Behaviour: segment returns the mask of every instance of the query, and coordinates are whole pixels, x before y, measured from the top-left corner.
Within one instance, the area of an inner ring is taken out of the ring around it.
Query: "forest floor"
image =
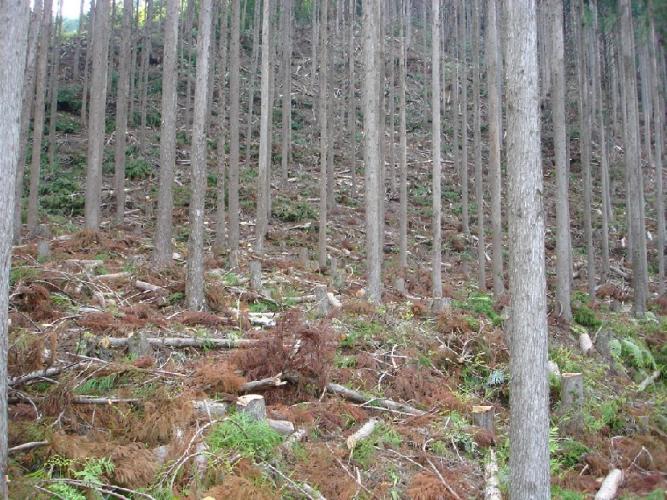
[[[60,95],[58,166],[44,173],[40,203],[52,235],[14,247],[10,299],[10,448],[33,442],[34,446],[11,451],[10,498],[321,498],[483,498],[486,468],[495,456],[501,490],[506,491],[508,478],[508,351],[503,327],[507,301],[497,302],[475,285],[474,240],[462,235],[460,185],[449,153],[445,158],[445,293],[451,305],[441,316],[430,314],[430,123],[421,123],[419,80],[412,77],[409,103],[410,263],[406,294],[396,292],[398,199],[392,192],[387,205],[383,305],[375,307],[364,301],[364,207],[362,197],[352,194],[345,139],[336,138],[337,206],[329,219],[329,250],[338,268],[320,270],[311,251],[317,246],[317,156],[312,109],[295,97],[292,158],[289,187],[283,190],[276,179],[267,251],[262,261],[263,291],[250,290],[248,262],[254,235],[255,166],[241,167],[242,253],[239,268],[229,269],[226,255],[210,256],[206,262],[207,312],[188,312],[183,301],[188,232],[188,149],[185,129],[179,130],[174,222],[174,265],[160,273],[151,264],[153,210],[157,187],[158,137],[142,156],[132,128],[130,136],[127,224],[94,233],[80,230],[86,142],[76,112],[76,85],[65,85]],[[664,498],[667,487],[667,300],[655,300],[645,320],[630,315],[628,282],[615,274],[590,301],[581,269],[585,256],[575,253],[574,325],[563,325],[550,310],[550,358],[563,373],[581,372],[584,378],[583,422],[577,430],[560,406],[560,378],[551,376],[551,467],[554,499],[590,498],[612,467],[624,470],[621,498]],[[264,396],[269,420],[251,420],[236,405],[238,397],[250,391]],[[495,433],[472,425],[471,413],[474,405],[494,406]],[[113,206],[110,171],[105,166],[104,207],[108,216]],[[578,337],[586,331],[597,347],[586,356],[581,352]],[[323,284],[332,295],[324,312],[315,292]],[[553,234],[547,234],[548,270],[553,268]],[[349,438],[366,425],[375,427],[366,439]],[[212,234],[214,190],[207,197],[211,209],[207,230]],[[624,273],[622,252],[616,247],[614,266]],[[661,372],[653,384],[640,388],[640,383],[655,371]],[[614,241],[621,241],[623,228],[618,222]],[[581,234],[574,225],[574,244],[578,248]],[[270,378],[257,389],[247,383]],[[148,123],[160,122],[151,110]],[[106,166],[114,165],[109,147]],[[477,215],[471,206],[472,228]]]

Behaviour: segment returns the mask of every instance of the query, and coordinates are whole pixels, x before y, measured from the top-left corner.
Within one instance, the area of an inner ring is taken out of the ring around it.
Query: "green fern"
[[[628,339],[624,339],[621,341],[622,345],[622,352],[631,362],[634,367],[638,369],[655,369],[655,361],[650,351],[645,347]]]

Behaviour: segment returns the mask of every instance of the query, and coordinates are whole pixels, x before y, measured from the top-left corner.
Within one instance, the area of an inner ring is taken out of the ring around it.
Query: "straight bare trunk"
[[[232,8],[232,28],[230,44],[230,157],[229,184],[229,242],[233,262],[239,247],[239,131],[239,117],[240,113],[239,90],[240,82],[239,78],[240,68],[240,9],[239,0],[231,0]]]
[[[320,167],[319,192],[320,196],[319,207],[318,258],[320,269],[325,269],[327,261],[327,185],[328,177],[327,173],[328,149],[328,126],[327,113],[328,103],[327,99],[328,81],[328,0],[322,0],[320,7],[320,44],[319,105],[320,147]]]
[[[190,214],[190,232],[188,244],[187,272],[186,283],[186,299],[188,308],[192,310],[202,310],[205,306],[204,283],[204,229],[205,197],[207,181],[207,159],[206,112],[210,46],[212,25],[211,20],[212,0],[201,0],[197,40],[197,56],[196,79],[192,139],[192,168]]]

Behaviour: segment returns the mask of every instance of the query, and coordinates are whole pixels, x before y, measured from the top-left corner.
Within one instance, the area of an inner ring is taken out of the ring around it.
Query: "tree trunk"
[[[28,204],[27,228],[30,233],[34,232],[38,224],[39,210],[39,184],[41,172],[41,161],[42,145],[45,117],[46,82],[48,61],[48,52],[52,15],[52,0],[44,0],[44,12],[42,18],[36,74],[36,87],[34,109],[31,165],[30,172],[30,186]]]
[[[259,165],[257,181],[257,204],[255,252],[261,256],[264,251],[264,239],[267,231],[268,221],[267,207],[268,203],[269,165],[271,156],[269,149],[269,123],[272,118],[272,110],[270,104],[271,70],[271,5],[269,1],[263,1],[262,26],[261,67],[261,99],[260,132]]]
[[[126,149],[126,138],[128,113],[129,71],[130,60],[123,55],[130,53],[132,15],[133,9],[132,0],[124,0],[123,19],[119,64],[118,87],[116,105],[116,132],[115,155],[115,171],[114,188],[116,196],[116,209],[114,221],[117,225],[123,224],[125,213],[125,171]]]
[[[326,269],[327,253],[327,182],[328,178],[327,173],[328,130],[327,111],[328,104],[327,100],[328,64],[328,0],[322,0],[320,7],[320,44],[319,105],[320,145],[320,177],[319,181],[320,187],[319,213],[318,258],[320,269]]]
[[[211,20],[212,0],[202,0],[200,11],[197,36],[197,56],[196,79],[192,137],[192,168],[190,212],[190,232],[188,246],[186,289],[186,299],[188,308],[192,310],[201,310],[205,307],[204,284],[204,229],[205,197],[207,182],[207,143],[205,122],[206,114],[210,46],[211,40]]]
[[[663,178],[663,116],[664,104],[658,88],[657,44],[655,30],[655,23],[653,13],[653,1],[649,0],[649,35],[650,39],[648,44],[650,52],[651,73],[650,90],[653,104],[655,161],[656,206],[658,270],[658,293],[662,295],[666,292],[665,273],[665,212]]]
[[[459,32],[461,80],[461,110],[462,114],[461,129],[461,160],[460,171],[462,191],[462,217],[463,231],[466,237],[470,235],[469,222],[469,203],[468,180],[468,150],[467,139],[468,119],[467,100],[468,76],[467,55],[466,51],[467,41],[466,2],[462,0],[459,15]]]
[[[82,100],[80,117],[81,119],[81,129],[88,127],[88,110],[89,80],[89,71],[92,55],[95,36],[94,28],[95,16],[95,8],[96,0],[91,0],[90,4],[87,34],[87,41],[85,62],[84,69],[84,79],[81,100]]]
[[[75,82],[79,80],[80,76],[80,64],[81,42],[81,36],[83,28],[84,10],[85,0],[80,0],[80,6],[77,33],[76,36],[75,50],[73,62],[73,77],[72,77]]]
[[[536,31],[536,9],[534,0],[516,0],[506,12],[506,67],[508,198],[509,202],[510,278],[509,290],[511,299],[510,338],[510,494],[512,498],[550,499],[549,456],[548,444],[549,418],[547,372],[547,344],[548,334],[545,289],[543,185],[540,151],[540,123]]]
[[[36,62],[39,45],[40,29],[42,22],[42,0],[35,1],[31,18],[26,61],[26,71],[22,92],[22,105],[20,131],[20,142],[18,156],[19,160],[16,168],[14,220],[13,224],[14,244],[19,244],[21,240],[22,218],[22,202],[25,165],[25,151],[27,146],[34,93],[35,89]]]
[[[252,47],[249,90],[247,120],[247,129],[245,139],[245,162],[246,168],[250,163],[252,138],[253,132],[253,124],[255,85],[259,54],[260,7],[262,2],[255,0],[254,6],[253,25],[253,32]]]
[[[109,0],[97,0],[96,4],[94,29],[95,35],[92,50],[92,63],[90,109],[88,134],[85,209],[85,224],[87,229],[98,230],[100,221],[100,208],[102,181],[102,171],[103,151],[105,139],[105,114],[107,86],[107,62],[109,42]]]
[[[292,0],[285,0],[282,6],[281,19],[281,32],[283,84],[282,95],[282,135],[281,158],[281,167],[283,188],[286,188],[288,184],[291,137],[291,78],[292,38],[291,34],[292,28]]]
[[[349,141],[350,168],[351,174],[351,186],[350,193],[353,198],[355,197],[358,189],[357,173],[356,168],[356,115],[357,111],[355,89],[355,51],[354,32],[356,16],[356,0],[349,0],[348,8],[349,12],[349,18],[348,71],[348,98],[347,125]]]
[[[230,45],[230,151],[229,192],[229,241],[232,259],[234,261],[239,248],[239,114],[240,104],[239,100],[240,46],[240,28],[239,23],[240,9],[239,0],[232,0],[232,28]]]
[[[432,116],[432,190],[433,198],[432,233],[433,243],[432,266],[432,292],[434,301],[442,302],[442,286],[442,215],[441,182],[442,173],[441,158],[440,88],[440,0],[432,0],[432,58],[431,62],[432,78],[431,100]]]
[[[625,132],[625,164],[628,187],[626,198],[631,244],[631,254],[633,273],[632,282],[634,290],[633,310],[636,315],[641,316],[646,312],[648,285],[645,280],[647,267],[646,252],[646,239],[643,221],[644,206],[642,173],[639,149],[639,122],[635,65],[634,35],[630,0],[619,0],[619,9],[621,13],[621,46],[623,63],[622,82],[624,88],[625,112],[624,128]]]
[[[401,0],[400,39],[399,80],[399,88],[400,138],[399,154],[400,158],[400,181],[399,188],[400,194],[399,237],[399,263],[401,276],[404,280],[408,265],[407,256],[407,231],[408,227],[407,208],[408,203],[407,182],[407,141],[406,118],[406,25],[410,23],[409,14],[406,9],[406,0]]]
[[[491,194],[492,255],[493,288],[495,297],[498,298],[504,294],[503,247],[503,240],[501,206],[502,185],[500,164],[501,156],[500,148],[501,138],[500,128],[501,118],[501,107],[499,87],[500,74],[498,60],[498,40],[497,29],[496,0],[488,0],[487,7],[487,24],[486,28],[487,40],[486,60],[487,64],[487,76],[489,139],[489,182]]]
[[[379,92],[381,74],[380,73],[379,46],[381,13],[379,0],[363,0],[363,25],[362,30],[364,42],[363,50],[365,65],[365,73],[363,82],[364,100],[365,171],[366,195],[366,253],[368,280],[368,298],[370,302],[377,303],[381,302],[381,264],[382,250],[380,242],[379,200],[381,189],[381,164],[379,143],[380,139]]]
[[[20,148],[21,114],[30,14],[29,3],[24,0],[3,0],[0,4],[0,89],[0,149],[3,153],[0,157],[0,177],[3,181],[0,185],[0,232],[3,236],[0,240],[0,497],[8,499],[8,405],[7,394],[8,374],[7,370],[8,358],[8,294],[9,290],[12,232],[15,189],[16,167],[18,162],[22,161],[18,156]]]
[[[473,89],[474,113],[473,120],[475,173],[475,194],[477,207],[478,249],[478,285],[480,290],[486,290],[486,280],[485,265],[486,261],[485,246],[484,213],[484,182],[482,170],[481,145],[480,89],[480,53],[479,0],[474,0],[473,5],[472,21],[473,29]]]
[[[552,38],[550,45],[551,49],[552,90],[551,99],[553,126],[555,166],[556,174],[556,298],[561,318],[568,322],[572,320],[571,301],[571,281],[570,262],[571,242],[569,206],[569,158],[567,148],[567,138],[565,100],[566,94],[563,25],[563,8],[561,0],[548,0],[548,21],[552,28],[550,31]]]
[[[227,244],[226,231],[226,208],[225,204],[226,190],[226,163],[225,159],[226,139],[225,135],[227,131],[226,120],[225,80],[227,71],[227,49],[229,32],[228,27],[228,14],[227,7],[223,5],[221,15],[220,38],[218,72],[218,86],[219,100],[218,109],[219,131],[217,146],[217,159],[218,163],[216,211],[216,233],[214,247],[215,251],[219,252],[226,248]]]
[[[177,66],[176,66],[178,38],[178,0],[168,0],[164,32],[163,82],[162,89],[162,121],[160,135],[160,172],[158,202],[158,210],[154,240],[153,260],[158,268],[163,268],[171,262],[172,256],[172,232],[173,190],[175,155],[177,99]]]
[[[139,138],[140,153],[145,154],[146,148],[147,105],[148,105],[147,99],[149,64],[149,60],[151,51],[152,39],[153,0],[146,0],[146,17],[144,21],[144,37],[142,47],[142,53],[140,75],[140,115]]]
[[[51,71],[49,89],[50,96],[49,103],[49,125],[48,148],[48,162],[50,170],[54,173],[56,158],[56,131],[57,111],[59,82],[60,62],[60,38],[62,34],[62,12],[63,0],[59,0],[55,28],[52,34],[52,54]]]

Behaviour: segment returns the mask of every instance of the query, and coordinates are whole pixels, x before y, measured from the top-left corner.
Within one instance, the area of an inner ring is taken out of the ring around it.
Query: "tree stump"
[[[330,303],[328,295],[327,288],[325,285],[317,285],[315,288],[315,293],[317,305],[317,313],[318,317],[325,317],[329,314],[330,310]]]
[[[51,235],[49,227],[43,224],[39,225],[36,231],[37,241],[37,258],[39,262],[44,262],[49,260],[51,256],[50,245],[50,241]]]
[[[302,266],[304,270],[307,270],[309,266],[309,252],[307,247],[300,247],[299,250],[298,259]]]
[[[582,432],[584,427],[583,416],[583,404],[584,400],[583,387],[583,375],[580,373],[563,373],[561,377],[561,411],[569,417],[565,426],[567,431],[571,433]]]
[[[256,260],[250,261],[250,281],[251,289],[255,291],[260,291],[262,287],[261,270],[261,262]]]
[[[253,394],[250,394],[241,396],[237,399],[236,406],[238,411],[247,415],[255,420],[266,420],[267,416],[265,401],[263,395]]]
[[[472,411],[472,417],[473,425],[482,428],[495,435],[495,425],[494,421],[495,415],[494,406],[473,406]]]

